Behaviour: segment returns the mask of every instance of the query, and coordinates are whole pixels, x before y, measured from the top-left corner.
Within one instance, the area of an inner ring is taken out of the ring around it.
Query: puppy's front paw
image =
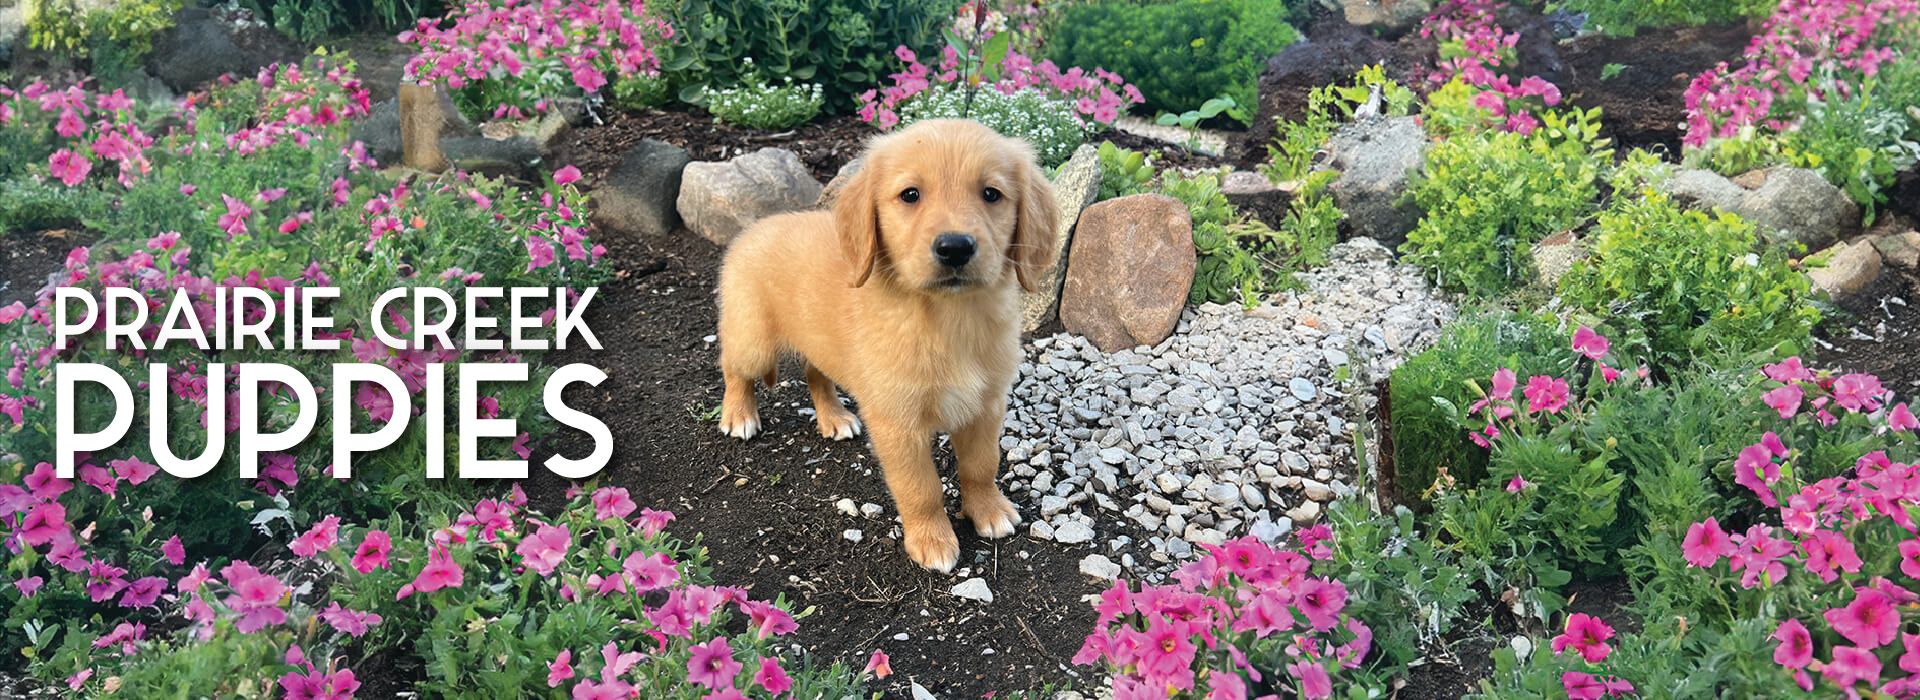
[[[909,558],[925,568],[943,573],[950,573],[957,562],[959,555],[959,543],[950,523],[942,518],[922,523],[903,523],[905,535],[905,548]]]
[[[962,511],[973,523],[979,535],[989,538],[999,538],[1011,535],[1015,532],[1015,527],[1021,520],[1017,510],[1010,500],[996,489],[983,494],[977,493],[963,496]]]
[[[822,413],[817,416],[817,424],[820,434],[824,437],[838,441],[850,439],[862,434],[862,425],[857,416],[850,411],[843,409],[834,413]]]
[[[719,429],[726,435],[744,440],[752,439],[760,430],[761,424],[756,408],[742,409],[729,405],[723,407],[719,421]]]

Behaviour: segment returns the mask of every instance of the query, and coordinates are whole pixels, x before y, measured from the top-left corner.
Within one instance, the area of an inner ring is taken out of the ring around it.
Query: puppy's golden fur
[[[1020,355],[1020,289],[1033,290],[1052,261],[1058,216],[1051,185],[1026,145],[968,120],[923,121],[870,143],[863,165],[837,198],[831,211],[786,214],[759,221],[732,243],[720,272],[719,337],[725,391],[719,426],[729,435],[750,439],[761,428],[753,389],[756,379],[772,383],[777,360],[784,352],[801,356],[821,435],[837,440],[857,436],[864,424],[901,516],[908,557],[931,570],[950,571],[960,553],[930,449],[935,432],[951,433],[964,513],[984,537],[1011,535],[1020,516],[996,486],[1001,426]],[[942,264],[934,252],[934,240],[944,234],[971,236],[976,251],[965,265]],[[858,403],[858,418],[841,403],[835,387],[844,387]]]

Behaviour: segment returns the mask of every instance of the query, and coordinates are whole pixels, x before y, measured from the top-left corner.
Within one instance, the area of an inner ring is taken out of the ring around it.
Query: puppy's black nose
[[[933,241],[933,252],[936,259],[944,266],[956,268],[966,265],[976,254],[976,240],[970,235],[954,233],[942,233]]]

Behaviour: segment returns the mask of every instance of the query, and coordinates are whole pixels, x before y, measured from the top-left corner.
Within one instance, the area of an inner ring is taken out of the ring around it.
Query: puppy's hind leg
[[[720,365],[724,376],[725,388],[719,419],[720,430],[727,435],[745,440],[753,437],[760,431],[761,425],[754,389],[755,380],[763,378],[771,386],[774,382],[779,354],[774,334],[751,299],[738,299],[726,296],[724,290],[720,317]]]
[[[816,414],[817,427],[822,436],[835,440],[846,440],[862,433],[862,425],[854,413],[848,410],[840,400],[834,382],[810,364],[806,369],[806,379]]]

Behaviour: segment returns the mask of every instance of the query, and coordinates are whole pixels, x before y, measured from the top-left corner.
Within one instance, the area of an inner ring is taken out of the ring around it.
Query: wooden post
[[[439,140],[447,118],[443,111],[436,87],[403,81],[398,90],[402,154],[402,165],[419,170],[436,173],[444,171],[451,165],[441,150]]]

